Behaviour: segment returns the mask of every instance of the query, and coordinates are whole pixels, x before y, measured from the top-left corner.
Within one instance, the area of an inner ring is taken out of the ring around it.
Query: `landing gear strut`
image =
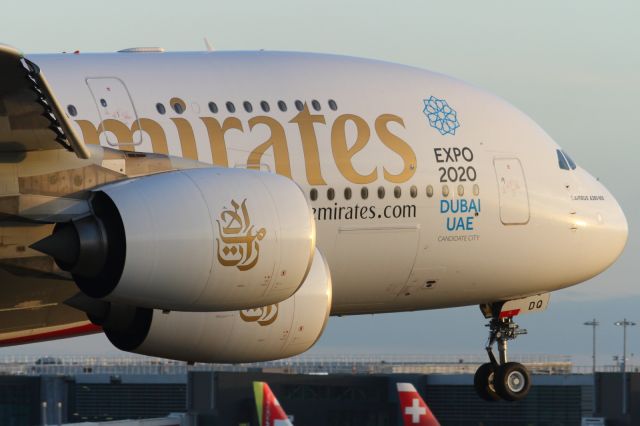
[[[508,312],[501,313],[502,303],[480,306],[483,311],[491,310],[491,319],[489,325],[489,337],[486,347],[490,362],[480,366],[474,375],[474,387],[481,398],[488,401],[495,401],[501,399],[509,401],[515,401],[523,399],[529,392],[531,385],[530,373],[524,365],[514,362],[508,362],[507,353],[507,341],[515,338],[519,335],[526,334],[527,330],[521,329],[513,320],[513,316],[507,316]],[[495,342],[498,346],[499,360],[494,356],[492,348]]]

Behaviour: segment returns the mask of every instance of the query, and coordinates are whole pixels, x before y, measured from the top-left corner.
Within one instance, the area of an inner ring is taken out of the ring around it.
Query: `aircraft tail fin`
[[[292,426],[292,424],[275,396],[266,382],[253,382],[255,400],[258,416],[260,426]]]
[[[204,41],[205,47],[207,52],[212,52],[215,50],[210,42],[207,37],[204,37]]]
[[[415,388],[412,383],[397,383],[397,387],[403,420],[405,426],[440,426],[440,424]]]

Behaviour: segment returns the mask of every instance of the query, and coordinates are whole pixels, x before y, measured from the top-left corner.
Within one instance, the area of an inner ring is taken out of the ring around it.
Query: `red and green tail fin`
[[[293,426],[286,414],[266,382],[253,382],[254,392],[257,411],[260,426]]]

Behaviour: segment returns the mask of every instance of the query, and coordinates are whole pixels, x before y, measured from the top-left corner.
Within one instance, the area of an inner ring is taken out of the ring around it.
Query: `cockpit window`
[[[562,151],[558,149],[557,152],[558,161],[560,169],[566,170],[570,170],[569,166],[565,157]]]
[[[572,159],[567,153],[566,151],[562,150],[562,152],[564,155],[570,168],[573,170],[575,170],[577,166],[576,165],[576,164]]]

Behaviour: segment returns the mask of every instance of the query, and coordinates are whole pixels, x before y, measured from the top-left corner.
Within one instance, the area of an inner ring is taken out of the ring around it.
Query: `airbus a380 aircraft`
[[[476,386],[485,399],[520,399],[529,391],[529,374],[522,365],[507,362],[507,341],[521,333],[512,318],[519,313],[545,309],[549,292],[582,282],[605,270],[620,254],[627,240],[627,221],[614,197],[524,114],[496,96],[452,78],[410,67],[333,55],[262,52],[162,53],[157,49],[134,49],[112,54],[23,55],[4,45],[0,54],[0,257],[1,271],[0,343],[7,345],[102,331],[121,350],[194,362],[248,362],[287,357],[307,351],[321,335],[329,316],[419,310],[478,304],[490,322],[489,362],[477,371]],[[500,357],[490,351],[496,342]]]

